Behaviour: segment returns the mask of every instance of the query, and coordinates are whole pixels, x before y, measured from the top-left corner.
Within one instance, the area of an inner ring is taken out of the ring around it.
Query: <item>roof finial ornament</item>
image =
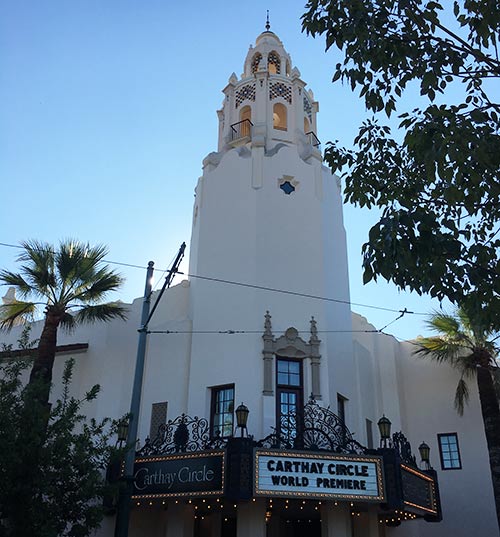
[[[266,26],[265,24],[266,31],[270,31],[269,13],[269,10],[267,10]]]

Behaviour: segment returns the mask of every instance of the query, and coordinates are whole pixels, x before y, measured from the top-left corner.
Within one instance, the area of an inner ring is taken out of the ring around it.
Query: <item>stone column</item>
[[[237,537],[266,537],[266,527],[265,516],[266,504],[264,499],[257,499],[255,502],[253,501],[238,504],[237,523]]]
[[[182,503],[176,504],[173,502],[169,502],[167,512],[167,519],[165,537],[192,537],[194,530],[194,517],[195,511],[192,505]]]
[[[273,395],[274,393],[273,384],[274,340],[272,332],[271,320],[271,316],[267,310],[266,312],[263,338],[264,346],[263,350],[264,372],[264,378],[263,395]]]
[[[322,532],[322,537],[352,537],[351,517],[349,505],[350,504],[340,503],[336,506],[334,506],[333,502],[324,502],[321,506]]]
[[[321,341],[318,339],[316,322],[313,316],[310,322],[310,328],[311,334],[309,342],[310,347],[311,367],[311,382],[312,394],[316,400],[322,400],[320,382],[320,370],[321,356],[319,350]]]
[[[210,514],[211,522],[211,537],[220,537],[221,533],[221,528],[222,520],[221,514],[217,512],[216,514],[215,512]]]
[[[379,523],[377,508],[373,507],[374,508],[370,508],[366,514],[367,522],[367,531],[364,535],[368,537],[383,537],[385,534],[385,525]]]
[[[372,507],[365,511],[358,513],[352,518],[353,530],[353,534],[355,537],[359,536],[368,537],[381,537],[386,534],[383,530],[384,526],[378,522],[378,515],[375,507]]]

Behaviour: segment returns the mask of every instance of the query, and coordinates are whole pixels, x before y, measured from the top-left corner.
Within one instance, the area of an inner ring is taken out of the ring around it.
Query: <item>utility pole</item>
[[[138,429],[138,422],[141,402],[143,378],[147,344],[148,326],[151,319],[165,290],[170,284],[177,271],[184,254],[186,245],[183,243],[173,264],[166,277],[165,281],[151,312],[150,308],[152,291],[152,280],[154,268],[154,262],[150,261],[148,265],[141,319],[141,326],[138,331],[139,335],[134,378],[129,416],[127,439],[127,450],[125,455],[123,477],[124,483],[119,492],[115,529],[114,537],[128,537],[131,498],[133,491],[134,475],[133,475]]]

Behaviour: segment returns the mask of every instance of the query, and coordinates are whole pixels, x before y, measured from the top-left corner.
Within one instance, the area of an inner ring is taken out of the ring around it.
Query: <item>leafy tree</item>
[[[39,402],[45,406],[48,402],[57,342],[57,334],[59,327],[71,330],[78,324],[109,320],[113,318],[125,318],[125,310],[123,305],[116,302],[102,303],[108,293],[117,290],[123,282],[122,278],[102,262],[108,250],[103,245],[95,246],[69,240],[61,242],[57,250],[50,244],[34,241],[22,242],[24,252],[17,258],[22,264],[19,273],[4,270],[0,271],[0,282],[14,287],[22,300],[16,300],[0,305],[0,328],[10,329],[22,319],[31,318],[38,308],[44,308],[44,323],[30,375],[29,384],[40,381]]]
[[[20,474],[16,478],[16,504],[10,514],[12,519],[18,521],[18,537],[33,535],[43,535],[42,530],[30,531],[35,523],[38,503],[45,505],[44,497],[37,498],[41,470],[46,464],[44,447],[51,433],[51,410],[49,399],[57,342],[57,334],[60,327],[70,330],[79,324],[125,317],[125,307],[118,303],[102,303],[107,294],[119,288],[123,279],[102,262],[108,250],[103,246],[92,246],[69,240],[61,242],[57,250],[48,244],[35,241],[21,243],[24,249],[18,260],[22,263],[19,273],[4,270],[0,271],[0,282],[14,287],[21,299],[10,301],[0,306],[0,328],[9,329],[24,319],[32,318],[37,309],[42,306],[44,313],[43,327],[32,365],[28,383],[23,393],[23,402],[19,416],[18,452],[15,456],[21,456]],[[60,453],[61,457],[69,462],[72,454]],[[16,507],[26,510],[26,518],[16,511]],[[72,416],[73,420],[79,421],[74,410]],[[59,412],[66,412],[68,407],[64,405]],[[94,423],[90,431],[98,432]],[[84,428],[84,434],[89,437],[90,432]],[[70,535],[79,535],[78,530]],[[62,469],[54,462],[55,468]],[[62,427],[63,421],[57,420]],[[76,404],[69,404],[72,409]],[[50,532],[46,535],[57,535]],[[70,434],[67,428],[65,434]],[[27,525],[22,525],[24,519]]]
[[[450,315],[442,313],[433,314],[427,324],[438,335],[430,337],[419,337],[416,341],[417,348],[416,354],[433,359],[440,363],[446,363],[458,371],[461,376],[456,389],[455,398],[455,407],[461,416],[465,406],[469,398],[468,380],[476,379],[479,393],[480,403],[488,449],[498,519],[500,524],[500,413],[498,396],[495,388],[494,375],[498,369],[497,360],[500,349],[495,342],[498,336],[492,327],[478,324],[468,315],[464,309],[458,309],[456,315]]]
[[[42,407],[31,402],[35,389],[24,386],[22,375],[30,362],[14,358],[8,361],[8,349],[3,349],[0,376],[0,471],[0,537],[63,537],[84,537],[91,534],[99,525],[103,515],[103,497],[109,488],[104,479],[106,467],[112,456],[116,456],[115,449],[109,445],[111,436],[116,432],[117,424],[108,419],[98,421],[85,419],[81,412],[83,404],[94,399],[98,394],[99,386],[94,386],[81,401],[71,397],[69,392],[74,361],[70,360],[66,363],[62,384],[62,396],[51,408],[41,448],[38,438],[26,434],[26,429],[22,425],[26,405],[38,413]],[[25,465],[26,458],[34,450],[39,450],[38,466],[34,475],[29,478],[28,473],[32,470]],[[34,420],[44,420],[44,415],[37,415]]]
[[[382,211],[380,219],[372,228],[363,250],[364,283],[382,277],[400,287],[441,298],[446,297],[457,305],[465,305],[475,318],[500,327],[500,262],[499,258],[500,176],[499,88],[500,66],[498,51],[500,12],[496,0],[441,2],[425,0],[309,0],[303,18],[303,29],[313,36],[324,35],[327,49],[338,48],[342,60],[336,65],[333,80],[346,82],[364,101],[366,109],[375,115],[361,125],[352,149],[341,147],[338,142],[328,144],[324,157],[331,168],[345,179],[345,198],[359,207],[379,207]],[[420,108],[399,110],[399,131],[393,136],[389,125],[380,120],[380,114],[389,116],[404,104],[403,98],[418,87]]]

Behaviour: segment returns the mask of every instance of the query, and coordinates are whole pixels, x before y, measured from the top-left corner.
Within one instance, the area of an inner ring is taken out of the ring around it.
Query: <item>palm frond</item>
[[[461,416],[469,399],[469,392],[467,381],[477,376],[478,367],[496,367],[496,357],[499,351],[494,338],[491,340],[491,327],[483,327],[480,319],[476,323],[465,307],[457,309],[454,316],[439,312],[432,314],[426,326],[439,333],[435,337],[418,338],[415,344],[417,348],[414,353],[434,360],[438,362],[447,363],[460,372],[461,376],[456,389],[454,403],[458,412]]]
[[[73,300],[77,300],[83,302],[95,302],[101,300],[103,296],[109,292],[117,290],[124,282],[124,280],[122,276],[106,267],[102,267],[95,275],[92,281],[88,282],[75,291],[73,296]]]
[[[499,355],[500,353],[500,349],[498,345],[493,341],[495,340],[484,341],[484,347],[487,352],[491,355],[492,359],[492,365],[496,367],[496,359]]]
[[[437,311],[435,311],[426,322],[427,327],[433,331],[449,337],[454,337],[459,332],[461,327],[458,319],[452,315]]]
[[[92,247],[88,244],[70,240],[61,242],[59,251],[57,252],[56,261],[60,282],[61,291],[60,300],[64,302],[72,300],[94,282],[98,280],[102,271],[106,271],[110,272],[107,266],[101,267],[100,265],[108,251],[106,247],[102,245]]]
[[[92,323],[98,321],[107,321],[114,318],[119,318],[126,321],[128,309],[123,304],[116,302],[110,303],[90,305],[83,306],[74,316],[75,323]]]
[[[473,331],[471,320],[469,315],[463,307],[459,307],[456,311],[456,316],[464,330],[470,333],[474,332]]]
[[[470,379],[475,378],[477,373],[478,361],[477,356],[473,353],[467,354],[469,355],[459,357],[459,359],[456,364],[456,369],[461,372],[462,377]]]
[[[9,330],[14,326],[25,320],[31,319],[36,309],[36,305],[31,302],[15,301],[9,303],[0,305],[0,328],[7,330]]]
[[[33,293],[33,289],[31,285],[25,280],[21,274],[5,270],[0,270],[0,282],[6,285],[14,286],[19,295],[24,298],[28,296]]]
[[[413,344],[418,348],[413,353],[427,357],[428,357],[438,362],[446,362],[455,365],[459,358],[460,354],[463,350],[462,344],[453,340],[438,336],[434,336],[430,337],[418,337]]]
[[[18,256],[18,260],[24,262],[21,266],[21,273],[34,290],[40,295],[48,297],[53,297],[53,290],[56,285],[56,280],[54,272],[54,252],[53,248],[50,244],[41,242],[34,240],[22,242],[21,245],[24,249],[23,253]]]
[[[60,325],[62,329],[69,333],[72,333],[76,326],[76,322],[74,316],[70,313],[67,310],[60,321]]]
[[[459,415],[462,416],[464,412],[464,406],[468,403],[469,397],[469,391],[468,386],[466,382],[463,377],[459,381],[456,389],[454,403],[456,409]]]
[[[96,269],[103,260],[108,251],[106,247],[102,245],[92,247],[87,243],[80,242],[72,239],[67,239],[60,242],[59,249],[57,250],[55,260],[59,275],[63,281],[78,279],[83,280],[88,279],[90,273]]]

